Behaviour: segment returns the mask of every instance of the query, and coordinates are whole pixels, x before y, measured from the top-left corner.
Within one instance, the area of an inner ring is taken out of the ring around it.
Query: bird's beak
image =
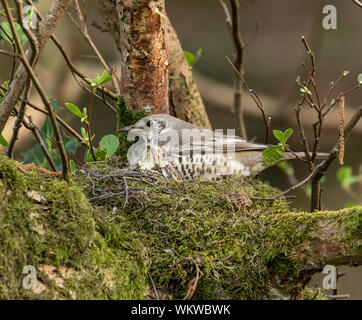
[[[119,128],[119,132],[128,132],[135,128],[133,125],[131,126],[124,127],[120,129]]]

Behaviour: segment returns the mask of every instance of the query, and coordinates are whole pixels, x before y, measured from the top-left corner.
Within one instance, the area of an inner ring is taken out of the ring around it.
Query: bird
[[[213,130],[202,128],[167,114],[154,114],[142,118],[133,125],[122,128],[118,131],[128,133],[127,138],[130,142],[139,139],[128,149],[127,158],[132,168],[138,167],[142,170],[151,170],[160,168],[165,176],[175,173],[183,179],[193,179],[201,177],[211,180],[224,179],[231,176],[244,178],[256,176],[262,171],[270,166],[265,163],[263,157],[263,151],[271,145],[250,142],[237,136],[229,129],[226,135],[222,130]],[[285,152],[279,162],[297,158],[295,157],[305,158],[304,152]],[[317,158],[324,158],[326,154],[319,153]],[[164,169],[171,168],[171,171]]]

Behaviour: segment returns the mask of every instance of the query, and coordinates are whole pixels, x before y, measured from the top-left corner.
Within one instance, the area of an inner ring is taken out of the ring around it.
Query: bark
[[[181,119],[200,126],[209,127],[211,126],[200,94],[196,84],[193,78],[192,71],[185,59],[181,45],[176,33],[165,13],[161,15],[166,33],[166,41],[168,45],[168,72],[169,78],[168,82],[169,86],[169,113]],[[123,46],[121,42],[119,17],[116,10],[115,6],[111,0],[106,1],[98,0],[97,5],[110,34],[113,38],[119,51],[122,53]],[[133,108],[129,105],[130,100],[126,100],[127,108]]]
[[[164,15],[164,0],[152,1],[120,0],[119,11],[121,23],[120,34],[120,43],[122,48],[121,57],[121,70],[122,74],[121,83],[121,92],[128,108],[138,112],[149,106],[152,113],[169,113],[168,98],[168,49],[166,41],[164,21],[162,15]]]
[[[25,85],[29,78],[26,70],[22,63],[19,65],[14,75],[14,79],[9,85],[9,89],[0,104],[0,133],[2,132],[14,108],[19,100]],[[55,0],[53,3],[48,14],[39,24],[38,29],[34,33],[39,45],[39,53],[43,48],[53,33],[59,21],[64,15],[66,10],[71,4],[73,0]],[[26,54],[26,55],[29,60],[31,53],[29,49]]]

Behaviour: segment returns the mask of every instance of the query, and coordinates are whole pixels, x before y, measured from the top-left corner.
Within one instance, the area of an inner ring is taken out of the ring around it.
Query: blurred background
[[[328,1],[318,0],[308,1],[288,0],[264,1],[260,0],[246,1],[240,0],[241,28],[243,38],[247,45],[245,53],[245,78],[249,86],[257,92],[263,102],[266,113],[272,117],[271,129],[285,130],[290,127],[296,129],[294,107],[300,98],[300,92],[295,79],[306,75],[301,63],[310,62],[300,38],[305,35],[316,56],[317,68],[316,82],[323,98],[332,82],[345,70],[350,71],[349,75],[337,89],[332,97],[337,97],[339,93],[356,85],[358,74],[362,73],[362,9],[351,1],[342,0]],[[225,22],[225,14],[218,0],[166,0],[166,10],[185,50],[195,53],[202,47],[202,56],[192,68],[214,128],[234,128],[232,111],[234,74],[224,56],[233,57],[233,47],[230,34]],[[82,108],[88,104],[89,94],[79,87],[69,72],[63,59],[53,44],[49,42],[42,54],[36,71],[49,96],[53,98],[59,108],[59,115],[80,132],[80,123],[64,106],[64,102],[71,102]],[[78,68],[90,78],[94,78],[96,73],[102,73],[104,69],[95,57],[93,51],[66,15],[56,30],[56,34]],[[323,209],[337,210],[362,199],[362,185],[357,183],[352,186],[353,198],[348,191],[342,189],[336,177],[339,166],[336,160],[328,172],[323,188]],[[103,31],[104,25],[93,1],[86,1],[89,31],[96,45],[108,63],[120,73],[119,54],[111,37]],[[101,101],[97,100],[94,107],[92,129],[96,136],[95,143],[106,134],[115,133],[116,123],[114,115]],[[245,121],[248,137],[258,142],[264,142],[265,131],[262,117],[254,104],[244,92]],[[362,121],[356,127],[346,146],[345,165],[351,167],[354,175],[362,174]],[[338,139],[339,112],[337,106],[328,116],[322,136],[321,151],[329,152]],[[350,293],[352,298],[362,299],[362,268],[356,268],[339,281],[348,285],[339,293]],[[279,167],[273,167],[264,172],[260,178],[284,190],[289,186],[289,179]],[[324,5],[334,5],[337,10],[337,30],[325,30],[322,25]],[[20,139],[16,147],[16,158],[24,161],[24,153],[33,147],[35,143],[31,134],[22,129]],[[346,97],[346,122],[355,109],[362,104],[362,89]],[[309,210],[309,201],[306,190],[302,188],[295,191],[296,198],[292,200],[292,205],[299,209]],[[309,107],[303,107],[302,117],[307,135],[312,140],[313,134],[312,123],[317,119]],[[0,82],[8,80],[11,72],[11,59],[0,55]],[[304,165],[294,162],[296,179],[302,179],[308,173]],[[296,151],[302,151],[296,131],[289,141],[291,148]],[[41,114],[28,109],[28,114],[32,114],[36,124],[41,127],[45,119]],[[37,4],[42,13],[46,13],[52,0],[41,0]],[[12,127],[10,121],[4,133],[5,138],[10,138]],[[34,93],[30,101],[42,106],[40,99]],[[9,44],[2,40],[0,48],[10,50]],[[76,155],[83,160],[84,149],[80,148]],[[256,18],[259,22],[256,35]],[[312,286],[320,283],[317,277],[315,282]]]

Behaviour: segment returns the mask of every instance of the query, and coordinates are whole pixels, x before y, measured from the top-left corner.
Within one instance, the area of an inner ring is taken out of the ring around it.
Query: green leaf
[[[279,142],[283,143],[285,142],[284,133],[282,131],[278,130],[273,130],[273,133],[276,138]]]
[[[74,160],[71,159],[69,162],[70,173],[72,174],[72,175],[76,173],[77,169],[76,165],[75,164]]]
[[[347,76],[350,72],[351,71],[343,71],[343,76]]]
[[[271,146],[265,149],[262,154],[263,154],[264,163],[271,166],[280,161],[283,156],[284,152],[284,150],[282,146],[278,145],[276,146]]]
[[[114,135],[107,135],[103,137],[99,143],[99,147],[103,148],[107,151],[106,152],[108,158],[112,157],[117,150],[119,146],[119,142],[118,138]]]
[[[5,146],[3,147],[8,147],[8,143],[4,137],[3,138],[2,134],[0,134],[0,145]]]
[[[104,71],[101,77],[97,74],[96,75],[96,85],[97,87],[108,82],[112,80],[113,78],[112,76],[108,74],[107,70],[104,70]]]
[[[92,87],[96,86],[96,82],[93,80],[89,78],[85,78],[85,79]]]
[[[337,178],[341,185],[343,189],[347,188],[349,184],[349,180],[352,175],[352,168],[347,166],[346,166],[339,168],[337,172]]]
[[[199,58],[202,56],[203,50],[202,48],[199,48],[196,53],[196,56]]]
[[[184,51],[184,55],[187,61],[189,66],[192,66],[195,60],[195,56],[190,52],[188,51]]]
[[[284,132],[285,142],[286,142],[293,133],[295,131],[291,128],[289,128]]]
[[[94,150],[94,154],[96,158],[97,162],[98,161],[106,160],[107,154],[107,152],[105,148],[99,147],[95,149]],[[88,149],[86,157],[86,162],[93,162],[94,160],[92,155],[90,151]]]
[[[304,88],[300,88],[300,92],[310,95],[312,95],[312,92],[306,87],[302,87]]]
[[[5,21],[7,22],[3,22],[1,25],[4,30],[5,31],[1,30],[1,34],[4,39],[11,43],[13,43],[14,36],[13,35],[9,22]],[[14,22],[14,26],[17,34],[19,38],[20,42],[22,46],[28,41],[28,39],[26,35],[23,31],[22,27],[16,22]],[[7,36],[8,34],[9,36],[9,37]]]
[[[359,85],[362,85],[362,74],[359,74],[357,78]]]
[[[288,128],[285,132],[283,132],[279,130],[273,130],[273,133],[274,135],[283,146],[284,148],[285,146],[287,141],[292,134],[293,134],[294,130],[292,128]]]
[[[3,97],[4,95],[5,97],[6,92],[2,89],[0,87],[0,102],[2,101]],[[2,85],[4,87],[7,89],[8,89],[8,81],[4,81]]]
[[[81,126],[81,133],[84,140],[88,143],[88,134],[83,126],[82,128]]]
[[[65,105],[68,109],[69,110],[74,114],[80,118],[82,118],[82,113],[79,108],[75,105],[71,103],[65,103]]]
[[[352,168],[348,166],[344,166],[344,167],[339,168],[337,172],[337,178],[341,185],[342,189],[349,189],[350,186],[355,183],[362,181],[362,174],[358,175],[352,175]]]

